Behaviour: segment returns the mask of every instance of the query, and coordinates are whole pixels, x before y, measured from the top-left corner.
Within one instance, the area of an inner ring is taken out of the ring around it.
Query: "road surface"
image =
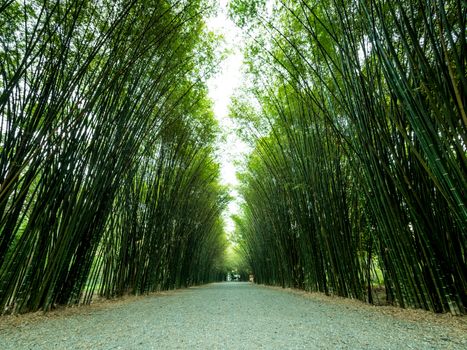
[[[136,298],[99,307],[81,307],[74,314],[66,311],[50,316],[31,317],[22,316],[12,324],[11,319],[2,325],[0,319],[0,349],[202,349],[422,349],[467,349],[467,340],[464,333],[443,324],[409,320],[389,315],[363,304],[325,300],[290,291],[258,286],[240,282],[226,282],[167,293]]]

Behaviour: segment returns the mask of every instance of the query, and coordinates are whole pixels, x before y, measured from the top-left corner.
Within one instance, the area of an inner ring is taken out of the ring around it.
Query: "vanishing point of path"
[[[81,308],[75,313],[66,313],[20,322],[16,324],[0,324],[0,349],[201,349],[419,349],[467,349],[466,334],[437,323],[411,321],[381,313],[375,308],[305,296],[299,293],[257,286],[247,283],[230,282],[216,284],[134,299],[98,307]]]

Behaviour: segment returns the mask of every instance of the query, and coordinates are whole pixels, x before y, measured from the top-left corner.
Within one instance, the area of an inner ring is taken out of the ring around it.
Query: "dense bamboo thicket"
[[[218,184],[219,169],[213,158],[213,146],[216,130],[204,82],[214,64],[214,38],[206,33],[203,17],[211,6],[205,0],[51,1],[11,1],[2,1],[0,8],[0,312],[23,312],[50,308],[57,304],[89,302],[95,293],[108,297],[131,293],[136,294],[207,282],[217,278],[218,269],[225,244],[220,213],[226,204],[226,193]]]
[[[255,139],[255,147],[242,177],[244,202],[242,215],[237,220],[237,240],[259,283],[291,286],[374,302],[376,286],[384,285],[387,301],[403,307],[423,308],[437,312],[465,313],[467,302],[466,227],[467,221],[466,64],[467,56],[466,33],[467,9],[465,2],[454,0],[366,0],[292,1],[275,1],[272,12],[257,2],[234,1],[231,6],[233,17],[252,34],[248,57],[254,90],[261,107],[260,113],[238,101],[232,110]]]

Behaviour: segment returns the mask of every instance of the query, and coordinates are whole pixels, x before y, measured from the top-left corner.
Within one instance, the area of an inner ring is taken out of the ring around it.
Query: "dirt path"
[[[66,312],[40,317],[20,317],[14,322],[10,319],[0,320],[0,349],[248,349],[467,349],[467,338],[461,329],[437,322],[422,320],[415,321],[385,314],[378,308],[309,296],[294,292],[255,286],[248,283],[229,282],[167,293],[161,296],[148,296],[96,307],[80,308],[78,312]]]

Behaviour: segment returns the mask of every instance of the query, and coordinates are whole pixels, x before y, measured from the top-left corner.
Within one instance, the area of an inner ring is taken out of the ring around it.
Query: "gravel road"
[[[377,308],[361,307],[304,296],[298,293],[253,285],[249,283],[229,282],[176,291],[161,296],[156,295],[139,298],[98,308],[83,307],[84,312],[43,317],[36,320],[3,325],[0,329],[0,349],[203,349],[423,349],[467,349],[467,336],[442,324],[409,321],[378,312]]]

